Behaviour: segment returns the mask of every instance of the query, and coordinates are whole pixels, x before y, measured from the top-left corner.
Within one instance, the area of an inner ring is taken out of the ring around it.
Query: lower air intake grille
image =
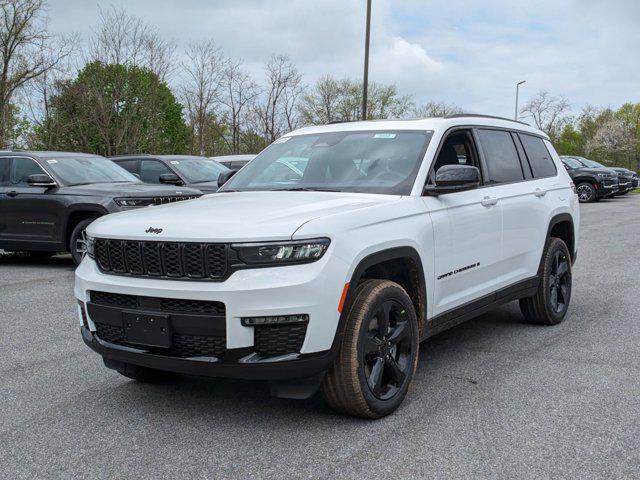
[[[147,350],[154,354],[159,355],[184,358],[204,356],[207,357],[220,357],[226,352],[226,343],[225,338],[212,336],[200,336],[177,334],[172,335],[172,347],[168,349],[152,348],[140,346],[128,343],[124,341],[124,332],[123,328],[101,323],[96,323],[96,335],[102,340],[114,344]]]
[[[296,325],[266,326],[259,326],[254,328],[254,347],[257,354],[264,357],[275,356],[290,353],[299,353],[306,335],[307,324],[294,324]]]

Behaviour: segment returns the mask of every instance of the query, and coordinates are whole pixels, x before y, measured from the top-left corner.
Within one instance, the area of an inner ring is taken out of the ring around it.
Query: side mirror
[[[56,182],[52,178],[45,174],[32,174],[27,177],[27,182],[29,186],[51,188],[57,186]]]
[[[228,170],[220,173],[217,182],[219,188],[223,186],[231,177],[236,174],[238,170]]]
[[[159,175],[159,181],[161,184],[182,185],[183,183],[180,178],[176,175],[172,173],[168,173],[164,174]]]
[[[436,173],[435,186],[429,186],[425,187],[424,194],[432,196],[437,196],[441,194],[452,193],[477,188],[480,183],[480,173],[477,167],[468,165],[443,165]]]

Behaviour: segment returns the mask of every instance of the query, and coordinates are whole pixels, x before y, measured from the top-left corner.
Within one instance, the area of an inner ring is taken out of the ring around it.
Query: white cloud
[[[381,83],[395,83],[405,94],[418,95],[424,96],[424,92],[432,90],[440,84],[445,70],[443,63],[429,56],[424,47],[417,43],[412,43],[401,37],[387,37],[385,44],[378,51],[374,51],[370,58],[370,67],[373,79]]]
[[[576,109],[587,103],[616,106],[625,101],[640,102],[640,65],[637,61],[640,42],[640,3],[636,0],[573,0],[562,2],[547,0],[532,2],[525,0],[458,0],[454,2],[375,0],[372,13],[371,81],[396,83],[403,94],[413,94],[420,102],[432,99],[458,104],[466,110],[512,116],[515,82],[526,79],[522,100],[542,89],[568,96]],[[65,32],[78,31],[86,38],[96,24],[99,6],[120,5],[156,26],[163,36],[174,39],[180,48],[193,41],[212,37],[228,55],[244,59],[254,76],[262,75],[262,64],[272,52],[290,55],[310,84],[323,74],[360,79],[362,75],[365,0],[215,0],[163,0],[109,1],[93,4],[84,0],[50,0],[51,28]]]

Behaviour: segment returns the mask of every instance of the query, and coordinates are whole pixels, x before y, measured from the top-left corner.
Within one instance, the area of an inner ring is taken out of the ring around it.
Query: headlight
[[[247,264],[265,264],[263,265],[306,263],[316,261],[322,257],[330,244],[329,238],[320,238],[297,241],[273,242],[256,243],[232,244],[232,248],[237,251],[240,259]]]
[[[156,204],[153,198],[116,198],[115,200],[116,204],[120,206],[131,207],[142,207]]]
[[[86,251],[87,255],[91,258],[95,258],[95,240],[92,236],[86,235]]]

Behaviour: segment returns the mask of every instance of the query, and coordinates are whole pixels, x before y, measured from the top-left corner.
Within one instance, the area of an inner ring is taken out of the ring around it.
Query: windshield
[[[220,173],[229,169],[213,160],[199,157],[181,157],[183,158],[170,159],[169,162],[189,183],[199,183],[217,181]]]
[[[563,157],[562,159],[565,164],[572,168],[579,168],[584,167],[584,166],[581,162],[574,158],[568,157]]]
[[[100,183],[141,182],[136,177],[110,160],[100,157],[62,157],[45,160],[52,172],[62,180],[64,184],[71,186],[85,184]]]
[[[583,158],[581,158],[580,161],[588,167],[593,168],[608,168],[603,165],[595,161]]]
[[[323,190],[406,195],[410,192],[432,133],[420,131],[345,131],[327,133],[282,137],[261,153],[223,186],[221,191],[280,190]]]

